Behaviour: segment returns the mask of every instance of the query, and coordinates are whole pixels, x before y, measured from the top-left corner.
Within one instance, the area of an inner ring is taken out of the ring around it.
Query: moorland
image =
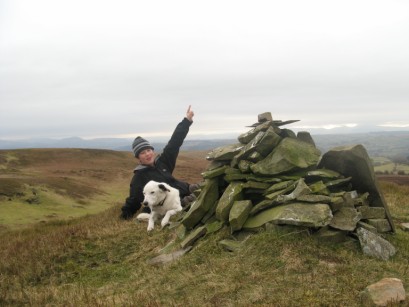
[[[361,306],[360,293],[366,286],[386,277],[396,277],[403,281],[405,288],[409,290],[409,233],[398,227],[395,234],[387,234],[387,238],[399,251],[389,262],[364,256],[356,240],[336,244],[318,241],[307,232],[276,230],[253,233],[238,251],[231,252],[224,250],[218,243],[223,239],[232,237],[227,227],[203,239],[188,253],[178,260],[162,266],[152,266],[148,260],[166,250],[170,243],[178,239],[175,229],[157,229],[148,236],[145,223],[119,220],[120,208],[128,192],[129,184],[136,161],[130,152],[88,149],[23,149],[0,151],[0,306],[241,306],[258,305],[281,306]],[[395,224],[409,222],[409,186],[405,180],[395,181],[408,176],[390,175],[378,179]],[[184,151],[180,155],[175,173],[176,177],[193,182],[201,182],[201,174],[208,164],[205,151]]]

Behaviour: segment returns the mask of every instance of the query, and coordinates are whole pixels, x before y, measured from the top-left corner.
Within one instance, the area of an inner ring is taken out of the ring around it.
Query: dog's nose
[[[143,202],[144,207],[145,206],[148,206],[148,202],[144,201],[146,202]]]

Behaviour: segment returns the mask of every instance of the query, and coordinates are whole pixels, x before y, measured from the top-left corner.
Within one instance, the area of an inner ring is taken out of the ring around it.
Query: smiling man
[[[163,150],[162,154],[156,155],[154,148],[147,140],[139,136],[133,141],[132,147],[135,157],[139,160],[139,164],[134,170],[134,174],[130,186],[130,194],[126,199],[125,203],[122,208],[121,219],[127,219],[132,218],[135,213],[140,209],[142,202],[144,198],[143,191],[144,186],[150,181],[164,182],[179,190],[182,206],[194,200],[193,192],[199,187],[197,184],[191,184],[175,179],[172,174],[175,168],[178,155],[185,138],[193,121],[194,112],[189,105],[185,116],[175,129],[169,141]],[[150,213],[150,208],[144,207],[141,212]]]

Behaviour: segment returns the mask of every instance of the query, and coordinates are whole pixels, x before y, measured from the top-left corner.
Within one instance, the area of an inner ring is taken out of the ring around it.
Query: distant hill
[[[356,144],[362,144],[367,150],[369,155],[373,157],[377,156],[392,157],[400,155],[409,156],[409,132],[402,131],[400,132],[377,132],[350,134],[319,135],[312,135],[317,147],[324,153],[333,147]]]
[[[409,156],[409,132],[403,131],[397,132],[378,132],[345,134],[334,134],[312,135],[316,145],[323,153],[334,147],[355,144],[361,144],[365,146],[370,156],[385,156],[389,157],[399,155]],[[130,151],[133,139],[127,138],[108,138],[84,139],[77,137],[57,139],[38,139],[16,140],[0,140],[0,149],[42,148],[77,148],[104,149],[124,151]],[[215,139],[193,140],[186,139],[181,150],[192,151],[210,150],[214,148],[238,142],[237,139]],[[152,143],[156,151],[160,152],[166,144],[165,142],[153,142]]]

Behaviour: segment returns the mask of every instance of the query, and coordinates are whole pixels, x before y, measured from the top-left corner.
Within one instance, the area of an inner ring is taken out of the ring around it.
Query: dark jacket
[[[189,189],[189,184],[175,179],[172,174],[175,168],[178,155],[183,142],[189,131],[189,128],[192,123],[185,117],[177,126],[172,135],[169,141],[163,150],[162,154],[156,157],[154,166],[139,165],[135,168],[133,177],[130,184],[130,194],[127,198],[123,207],[121,217],[127,219],[132,217],[140,208],[144,198],[143,193],[143,189],[147,182],[151,180],[159,182],[166,182],[171,186],[179,190],[181,198],[190,194]]]

